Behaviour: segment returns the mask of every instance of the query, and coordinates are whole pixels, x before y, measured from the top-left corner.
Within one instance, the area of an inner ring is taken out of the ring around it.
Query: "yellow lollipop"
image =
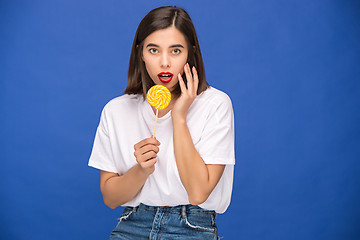
[[[161,85],[153,85],[155,86],[151,87],[147,93],[147,99],[150,105],[154,106],[157,109],[163,109],[167,107],[171,100],[171,94],[169,90],[165,87]]]
[[[155,85],[149,89],[147,93],[147,101],[148,101],[150,105],[154,106],[156,109],[156,115],[154,131],[153,137],[155,138],[156,126],[158,115],[158,110],[166,108],[169,104],[171,100],[171,94],[169,90],[165,87],[161,85]]]

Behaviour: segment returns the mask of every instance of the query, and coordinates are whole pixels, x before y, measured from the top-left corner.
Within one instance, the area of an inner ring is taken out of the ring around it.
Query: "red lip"
[[[170,82],[172,80],[173,76],[173,74],[169,72],[162,72],[158,74],[158,77],[161,82],[166,83]],[[169,79],[164,79],[160,76],[163,75],[171,75]]]

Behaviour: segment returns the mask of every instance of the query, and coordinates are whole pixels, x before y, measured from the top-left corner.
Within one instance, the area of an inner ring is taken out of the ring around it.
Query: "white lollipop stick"
[[[155,121],[154,132],[152,137],[155,138],[156,128],[158,116],[158,109],[156,109],[156,117]]]

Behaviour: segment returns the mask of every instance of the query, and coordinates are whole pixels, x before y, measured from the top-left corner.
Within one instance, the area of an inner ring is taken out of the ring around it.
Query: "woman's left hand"
[[[195,67],[192,68],[192,74],[191,72],[189,64],[188,63],[184,66],[184,70],[187,81],[187,88],[182,78],[180,72],[178,75],[179,84],[181,89],[181,95],[176,101],[172,110],[171,114],[173,119],[187,120],[186,119],[187,112],[193,102],[197,96],[197,93],[199,82],[198,76]]]

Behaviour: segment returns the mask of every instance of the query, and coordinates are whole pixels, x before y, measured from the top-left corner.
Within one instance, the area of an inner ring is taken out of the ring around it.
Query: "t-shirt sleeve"
[[[116,166],[115,166],[111,144],[108,132],[108,126],[106,112],[106,105],[101,113],[100,122],[98,126],[95,137],[91,154],[88,165],[89,166],[105,171],[117,173]]]
[[[216,101],[214,100],[208,104],[212,105],[211,109],[206,121],[203,132],[199,141],[195,146],[198,152],[206,164],[228,164],[232,165],[235,164],[234,141],[234,115],[231,100],[226,94]]]

